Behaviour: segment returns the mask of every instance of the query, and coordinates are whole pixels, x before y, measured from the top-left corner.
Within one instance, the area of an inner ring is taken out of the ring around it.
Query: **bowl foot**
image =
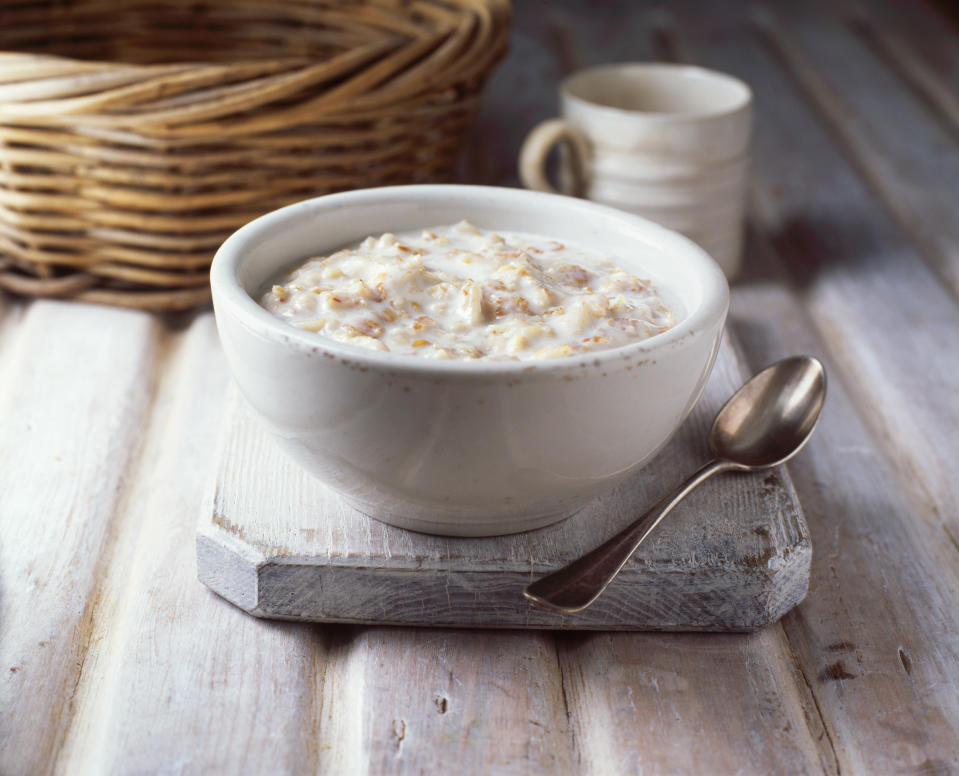
[[[542,528],[567,519],[581,510],[585,504],[579,502],[575,507],[557,512],[541,513],[522,517],[512,514],[495,517],[457,517],[454,523],[449,515],[438,512],[431,514],[427,512],[417,516],[399,514],[370,505],[347,496],[343,496],[344,500],[360,512],[380,522],[396,527],[424,534],[458,537],[486,537],[499,536],[524,532]]]

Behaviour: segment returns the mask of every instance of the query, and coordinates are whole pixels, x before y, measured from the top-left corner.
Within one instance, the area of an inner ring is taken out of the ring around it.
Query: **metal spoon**
[[[670,511],[691,491],[714,474],[725,471],[755,471],[780,465],[795,455],[808,440],[818,420],[826,395],[826,376],[822,364],[812,356],[798,356],[782,360],[768,367],[749,380],[727,401],[714,420],[708,439],[713,459],[646,513],[619,533],[581,558],[527,586],[524,592],[526,598],[543,607],[563,613],[575,613],[588,607],[601,595],[641,544]]]

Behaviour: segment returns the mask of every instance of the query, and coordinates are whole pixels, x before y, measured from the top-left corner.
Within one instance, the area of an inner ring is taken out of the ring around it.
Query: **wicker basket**
[[[208,300],[207,270],[214,250],[231,231],[263,212],[309,196],[349,188],[449,178],[485,78],[504,51],[510,16],[509,0],[272,0],[53,0],[34,2],[0,0],[0,287],[28,295],[56,296],[156,310],[184,309]]]

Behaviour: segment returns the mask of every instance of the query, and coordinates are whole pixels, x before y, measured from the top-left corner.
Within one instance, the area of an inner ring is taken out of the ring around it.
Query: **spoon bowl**
[[[646,513],[609,540],[579,559],[531,584],[524,591],[525,597],[541,607],[568,614],[583,610],[599,597],[642,543],[665,517],[686,495],[711,476],[724,471],[756,471],[776,466],[793,457],[808,441],[820,416],[826,393],[826,376],[822,364],[811,356],[798,356],[782,360],[768,367],[746,382],[726,403],[716,416],[708,440],[714,458]]]
[[[779,465],[795,455],[808,440],[819,418],[825,397],[825,370],[817,359],[806,356],[796,356],[779,361],[754,376],[731,397],[716,416],[709,433],[709,445],[714,457],[738,464],[740,469],[763,468]]]

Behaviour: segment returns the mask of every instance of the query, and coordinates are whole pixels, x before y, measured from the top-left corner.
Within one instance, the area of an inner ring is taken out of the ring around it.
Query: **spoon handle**
[[[528,585],[524,591],[524,596],[536,604],[561,613],[573,613],[583,610],[595,601],[612,581],[641,544],[669,512],[689,493],[712,475],[736,467],[727,460],[714,459],[698,470],[676,489],[630,525],[595,549],[564,567]]]

